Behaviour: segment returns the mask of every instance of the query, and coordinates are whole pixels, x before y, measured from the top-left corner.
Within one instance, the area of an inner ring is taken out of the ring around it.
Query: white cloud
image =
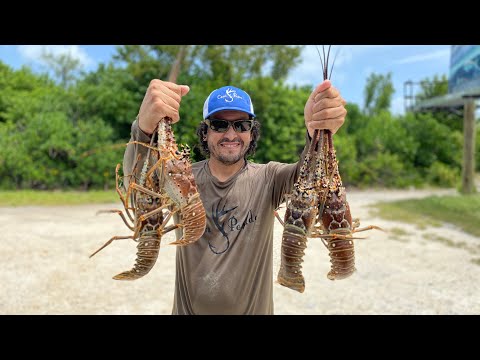
[[[394,64],[410,64],[425,61],[437,59],[449,58],[450,54],[450,50],[448,47],[447,49],[437,50],[437,51],[421,54],[411,56],[403,58],[403,59],[393,61]]]
[[[46,65],[45,64],[41,57],[43,53],[50,53],[54,55],[69,54],[73,58],[79,60],[81,66],[87,67],[94,64],[94,60],[86,53],[84,49],[77,45],[18,45],[17,48],[22,57],[23,57],[28,61],[42,65]]]

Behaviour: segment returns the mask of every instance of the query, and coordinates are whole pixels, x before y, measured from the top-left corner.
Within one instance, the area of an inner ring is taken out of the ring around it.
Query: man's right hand
[[[186,85],[178,85],[174,83],[153,79],[150,83],[141,105],[138,116],[138,125],[143,132],[149,135],[153,133],[157,125],[163,117],[168,117],[172,119],[172,123],[179,122],[179,110],[181,98],[189,92],[190,88]]]

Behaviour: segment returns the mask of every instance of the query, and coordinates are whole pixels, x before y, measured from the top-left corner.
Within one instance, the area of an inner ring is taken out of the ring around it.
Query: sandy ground
[[[0,314],[170,314],[173,300],[175,247],[171,246],[162,247],[157,264],[149,274],[140,280],[129,282],[112,280],[112,276],[133,266],[135,256],[135,243],[128,240],[117,241],[92,259],[87,256],[113,235],[129,235],[129,231],[116,214],[95,215],[97,210],[116,208],[119,204],[67,207],[0,207],[0,265]],[[431,226],[421,229],[414,225],[382,220],[369,214],[368,205],[373,202],[428,196],[432,191],[402,191],[351,191],[347,195],[354,217],[360,217],[362,226],[374,224],[391,231],[387,233],[373,230],[363,233],[369,240],[358,240],[355,247],[357,272],[347,280],[331,281],[325,278],[330,266],[328,254],[320,240],[309,240],[303,270],[306,281],[306,290],[302,295],[275,283],[274,288],[275,314],[480,314],[480,239],[466,234],[451,225]],[[282,226],[277,223],[275,231],[274,274],[278,271]],[[454,194],[453,189],[435,192],[441,194]],[[172,233],[166,241],[174,240]]]

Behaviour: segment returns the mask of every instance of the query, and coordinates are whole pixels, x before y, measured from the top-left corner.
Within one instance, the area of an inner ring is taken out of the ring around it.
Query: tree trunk
[[[168,77],[168,81],[171,82],[176,83],[180,72],[181,63],[182,63],[185,56],[188,45],[181,45],[179,49],[175,60],[173,64]]]
[[[461,192],[465,194],[471,194],[476,192],[475,181],[475,142],[475,108],[476,110],[475,98],[470,97],[465,99],[464,110],[464,139],[463,158],[462,183]]]

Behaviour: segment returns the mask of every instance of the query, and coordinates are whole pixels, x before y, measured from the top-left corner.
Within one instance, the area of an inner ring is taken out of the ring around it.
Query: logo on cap
[[[217,99],[223,99],[227,102],[231,102],[234,101],[234,98],[243,99],[242,97],[237,94],[236,90],[228,88],[227,88],[224,95],[219,94],[217,97]]]

